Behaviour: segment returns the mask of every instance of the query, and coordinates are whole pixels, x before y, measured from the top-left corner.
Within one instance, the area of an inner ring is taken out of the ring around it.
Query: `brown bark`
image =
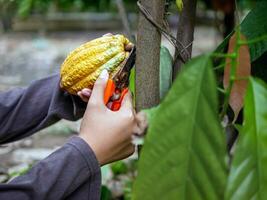
[[[159,85],[159,69],[160,53],[161,33],[145,18],[141,12],[140,12],[139,16],[137,38],[137,45],[136,74],[136,107],[137,111],[148,108],[152,107],[158,104],[160,100]],[[154,20],[161,25],[163,24],[165,0],[140,0],[141,4],[150,12]]]
[[[178,29],[176,38],[186,47],[193,41],[194,35],[194,30],[196,11],[196,5],[197,1],[195,0],[185,0],[183,1],[184,5],[183,10],[179,16]],[[176,76],[179,71],[180,71],[181,67],[183,64],[182,60],[178,57],[177,56],[178,53],[176,49],[175,55],[176,59],[173,66],[173,78],[174,80]],[[192,49],[192,45],[190,45],[187,49],[191,58]]]

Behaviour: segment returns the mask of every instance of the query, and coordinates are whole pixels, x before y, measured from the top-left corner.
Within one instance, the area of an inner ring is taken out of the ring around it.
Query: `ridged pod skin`
[[[123,66],[122,64],[125,59],[129,56],[129,52],[125,49],[131,44],[128,39],[122,35],[106,35],[88,42],[82,45],[71,52],[67,57],[61,66],[60,76],[61,75],[60,87],[64,90],[70,93],[75,95],[84,88],[88,88],[92,89],[95,82],[98,77],[103,69],[107,69],[109,73],[111,78],[117,73],[118,73]]]

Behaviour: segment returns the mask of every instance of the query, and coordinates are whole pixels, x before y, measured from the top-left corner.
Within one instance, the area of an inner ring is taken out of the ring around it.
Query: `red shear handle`
[[[124,97],[127,93],[128,92],[128,88],[126,88],[122,90],[121,94],[119,99],[114,101],[115,102],[112,102],[111,110],[114,111],[118,111],[120,109],[122,101]]]

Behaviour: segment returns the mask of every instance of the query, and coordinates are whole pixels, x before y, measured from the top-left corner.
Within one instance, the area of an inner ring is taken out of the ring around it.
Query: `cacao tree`
[[[169,200],[176,199],[201,199],[206,200],[213,199],[258,199],[262,200],[267,198],[267,176],[265,172],[267,165],[267,109],[266,105],[267,99],[266,71],[267,31],[267,1],[258,1],[245,18],[235,29],[219,46],[215,51],[192,59],[185,64],[165,97],[157,107],[146,111],[149,115],[149,126],[138,164],[138,174],[133,187],[132,199],[165,199]],[[233,134],[238,133],[237,141],[227,149],[227,139],[229,134]]]

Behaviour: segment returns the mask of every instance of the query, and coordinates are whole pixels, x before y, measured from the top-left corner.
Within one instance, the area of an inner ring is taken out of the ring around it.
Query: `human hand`
[[[85,88],[83,89],[76,94],[85,102],[88,102],[92,92],[93,91],[88,88]]]
[[[122,103],[120,110],[114,112],[107,108],[104,102],[104,92],[108,78],[108,73],[105,69],[96,81],[90,98],[81,124],[80,133],[80,137],[86,141],[93,150],[101,166],[102,165],[118,160],[125,158],[132,154],[134,151],[134,146],[132,143],[132,136],[137,125],[132,104],[131,94],[128,92],[125,96]]]

